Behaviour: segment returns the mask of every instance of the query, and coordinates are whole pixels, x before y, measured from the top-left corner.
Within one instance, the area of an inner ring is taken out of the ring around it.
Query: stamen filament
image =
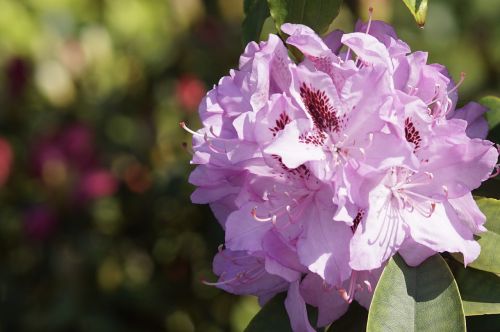
[[[180,127],[189,133],[196,136],[204,137],[204,135],[194,131],[188,127],[187,127],[186,123],[182,121],[182,122],[179,123]]]
[[[257,216],[256,209],[256,207],[254,207],[251,212],[252,216],[256,221],[263,222],[275,221],[276,219],[276,215],[273,215],[266,218],[264,218]]]
[[[459,81],[452,89],[447,92],[448,95],[457,90],[459,86],[463,83],[466,75],[465,72],[461,72],[460,76],[460,80]]]
[[[366,32],[364,33],[369,34],[370,29],[372,21],[373,11],[373,7],[369,7],[369,18]]]

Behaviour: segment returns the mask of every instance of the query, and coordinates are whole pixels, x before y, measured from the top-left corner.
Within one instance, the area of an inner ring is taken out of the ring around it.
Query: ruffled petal
[[[304,25],[298,24],[285,23],[281,26],[281,30],[290,36],[286,39],[287,44],[292,45],[298,48],[303,54],[307,56],[318,57],[322,57],[333,56],[333,54],[321,38],[310,28]]]
[[[479,244],[474,240],[473,233],[468,227],[461,222],[456,213],[449,203],[445,202],[437,205],[431,217],[426,217],[415,211],[411,213],[405,212],[405,221],[408,225],[410,234],[414,241],[436,252],[459,252],[463,254],[464,258],[464,263],[468,264],[478,257],[480,250]]]
[[[346,34],[342,35],[342,43],[352,49],[364,63],[375,65],[381,65],[393,72],[394,69],[387,48],[373,36],[358,32]]]
[[[406,55],[410,52],[410,47],[406,43],[399,39],[393,27],[386,23],[382,21],[372,20],[370,24],[370,28],[368,33],[378,39],[382,43],[386,46],[389,52],[392,57],[398,57]],[[366,33],[368,29],[368,23],[364,23],[359,20],[356,24],[355,31],[357,32]]]
[[[478,139],[469,139],[464,135],[457,135],[453,136],[445,136],[437,137],[424,151],[420,151],[420,155],[427,161],[422,166],[420,171],[432,173],[434,177],[431,185],[418,189],[424,194],[431,197],[439,193],[446,191],[449,198],[454,198],[461,197],[479,187],[482,182],[488,179],[498,159],[498,152],[491,142]]]
[[[449,199],[449,202],[452,208],[454,209],[459,220],[471,230],[475,234],[486,231],[486,228],[483,226],[486,221],[485,215],[481,212],[473,198],[471,192],[461,197],[453,199]]]

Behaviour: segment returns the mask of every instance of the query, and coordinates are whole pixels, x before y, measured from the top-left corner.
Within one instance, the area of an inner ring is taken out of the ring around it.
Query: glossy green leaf
[[[495,274],[479,270],[469,267],[465,268],[461,263],[449,259],[448,263],[455,277],[462,299],[465,315],[468,316],[490,314],[500,314],[500,277]]]
[[[344,315],[337,320],[328,328],[327,332],[355,332],[366,331],[366,326],[367,322],[368,312],[366,309],[356,302],[350,303],[349,309]]]
[[[286,293],[282,293],[277,295],[267,303],[264,306],[251,321],[245,330],[245,332],[272,332],[291,331],[291,328],[289,320],[284,304]]]
[[[496,127],[500,124],[500,98],[493,96],[488,96],[481,99],[480,102],[483,106],[487,107],[489,110],[486,114],[486,119],[488,120],[489,128],[492,129]]]
[[[403,331],[410,332],[414,331],[423,332],[429,331],[452,332],[465,331],[465,318],[457,285],[450,270],[441,255],[434,255],[417,267],[408,267],[400,256],[396,255],[389,262],[385,268],[375,290],[368,317],[367,332],[398,332]]]
[[[335,19],[339,12],[342,0],[268,0],[270,12],[278,28],[284,23],[298,23],[306,25],[310,27],[319,34],[325,33],[334,19]]]
[[[428,1],[426,0],[403,0],[403,1],[413,15],[418,25],[422,27],[426,24],[425,23],[427,12]]]
[[[260,37],[264,23],[267,18],[270,15],[268,7],[267,0],[244,0],[244,6],[245,18],[242,24],[242,29],[243,41],[245,45],[252,41],[258,41]]]
[[[481,211],[486,215],[486,225],[487,231],[478,235],[478,241],[481,247],[481,252],[478,258],[468,265],[477,269],[492,272],[498,274],[500,273],[500,254],[498,245],[500,242],[500,201],[492,198],[481,198],[476,198],[476,202]],[[452,256],[463,263],[462,255],[453,254]]]

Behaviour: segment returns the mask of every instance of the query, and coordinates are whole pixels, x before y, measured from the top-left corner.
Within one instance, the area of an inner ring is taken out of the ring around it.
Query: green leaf
[[[417,23],[420,27],[424,27],[426,18],[427,12],[427,0],[403,0],[403,1],[413,15]]]
[[[478,102],[489,109],[489,112],[486,113],[486,118],[488,122],[490,130],[494,128],[500,124],[500,98],[493,96],[486,96],[488,97],[484,97]]]
[[[500,201],[492,198],[475,198],[479,208],[486,215],[486,222],[485,226],[487,231],[478,235],[478,242],[481,247],[481,252],[479,256],[476,260],[468,265],[477,269],[500,274],[500,252],[498,249],[498,245],[500,242]],[[461,255],[453,254],[452,256],[459,261],[463,263],[463,259]]]
[[[282,293],[277,295],[267,303],[264,306],[251,321],[245,330],[245,332],[272,332],[291,331],[291,328],[288,316],[284,304],[286,293]]]
[[[492,273],[482,271],[469,267],[466,268],[461,264],[455,261],[449,260],[448,262],[457,282],[463,304],[465,315],[468,316],[490,314],[500,314],[500,277]]]
[[[283,23],[300,23],[308,26],[319,34],[325,33],[338,14],[341,6],[342,0],[268,0],[270,13],[274,20],[278,29],[278,30]]]
[[[385,268],[375,290],[368,317],[367,332],[374,332],[382,331],[386,332],[415,331],[423,332],[428,331],[452,332],[465,331],[465,318],[457,285],[450,270],[441,255],[434,255],[417,267],[408,267],[400,256],[396,255],[389,262]]]
[[[490,110],[485,114],[490,130],[487,138],[493,142],[500,143],[500,98],[493,96],[488,96],[481,99],[479,102]],[[496,179],[500,179],[497,176]]]
[[[356,302],[350,303],[349,309],[344,315],[337,320],[328,328],[327,332],[353,332],[366,331],[366,326],[367,322],[368,312],[366,309]]]
[[[472,316],[466,317],[467,323],[467,328],[468,332],[498,332],[500,324],[500,315],[482,315],[480,316]]]
[[[252,41],[259,41],[263,26],[265,21],[270,14],[268,9],[267,0],[244,0],[244,6],[245,18],[242,24],[242,29],[243,41],[245,45]]]

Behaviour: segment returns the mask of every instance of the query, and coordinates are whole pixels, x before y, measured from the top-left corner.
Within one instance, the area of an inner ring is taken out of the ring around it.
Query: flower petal
[[[349,242],[352,236],[351,228],[343,222],[333,221],[333,212],[326,210],[329,208],[317,206],[312,207],[305,213],[304,218],[307,222],[304,232],[299,238],[297,245],[297,250],[301,263],[308,267],[310,271],[316,273],[324,279],[328,284],[337,286],[341,284],[343,280],[349,277],[351,271],[348,264],[349,256]]]
[[[416,242],[410,237],[403,242],[398,252],[409,266],[417,266],[419,265],[428,258],[434,255],[437,252],[425,246]]]
[[[486,221],[485,215],[481,212],[473,198],[471,192],[461,197],[453,199],[449,199],[449,203],[455,211],[458,217],[464,225],[468,226],[475,234],[486,231],[486,228],[483,226]]]
[[[344,34],[341,40],[343,44],[347,46],[355,52],[363,62],[376,65],[381,65],[393,72],[393,67],[387,48],[373,36],[358,32],[353,32],[355,33]]]
[[[407,232],[398,206],[393,200],[390,189],[382,185],[380,185],[371,191],[368,198],[369,202],[366,215],[358,226],[350,244],[350,267],[356,270],[370,270],[378,268],[397,251],[406,237]]]
[[[240,209],[230,214],[226,222],[225,239],[226,245],[229,249],[233,250],[262,251],[262,240],[264,236],[272,227],[272,222],[261,222],[252,217],[252,210],[256,204],[252,203],[248,203],[240,208]]]
[[[468,227],[461,222],[456,213],[449,203],[444,202],[440,204],[437,204],[431,217],[426,218],[416,211],[405,213],[405,221],[408,225],[410,234],[414,241],[436,252],[461,252],[464,257],[464,263],[468,264],[474,260],[480,254],[480,245],[474,240],[473,233]]]
[[[219,276],[219,281],[213,284],[219,288],[234,294],[243,295],[247,295],[252,294],[264,298],[268,298],[279,292],[285,290],[288,284],[285,280],[277,276],[266,273],[261,252],[255,255],[250,255],[243,251],[222,250],[215,257],[213,263],[213,269],[215,274]]]
[[[316,274],[310,272],[302,281],[300,285],[300,290],[305,302],[318,308],[318,317],[317,324],[319,328],[327,325],[339,318],[347,311],[349,305],[338,293],[335,287],[330,287],[326,286],[323,279]]]
[[[276,155],[280,157],[284,165],[290,169],[296,168],[308,161],[315,160],[320,160],[325,158],[322,147],[316,145],[303,142],[300,138],[303,133],[311,130],[311,125],[309,119],[301,119],[290,122],[282,131],[280,131],[276,138],[263,152],[270,155]]]
[[[488,179],[498,159],[498,152],[491,142],[478,139],[470,139],[463,135],[456,135],[452,136],[445,136],[437,137],[424,151],[422,150],[419,155],[429,161],[419,169],[423,172],[431,172],[434,176],[431,186],[421,188],[424,194],[430,196],[443,192],[443,188],[446,188],[449,198],[454,198],[461,197],[479,187],[482,182]]]
[[[473,138],[478,138],[485,139],[488,133],[488,124],[483,115],[489,110],[487,108],[479,104],[474,102],[470,102],[462,108],[455,110],[451,117],[455,119],[462,119],[467,121],[467,125],[466,132],[468,137]]]
[[[305,303],[300,293],[299,288],[299,282],[298,280],[290,284],[287,297],[285,300],[285,307],[289,316],[291,325],[293,331],[308,332],[315,332],[309,322],[308,316]]]

